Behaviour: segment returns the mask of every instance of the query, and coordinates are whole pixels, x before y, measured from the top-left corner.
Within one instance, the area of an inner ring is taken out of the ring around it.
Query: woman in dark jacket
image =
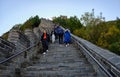
[[[69,29],[67,29],[64,34],[64,43],[66,44],[66,48],[68,46],[71,41],[71,36],[69,31],[67,30]]]
[[[50,40],[50,38],[46,31],[44,29],[43,35],[42,33],[41,39],[42,43],[43,51],[44,52],[48,51],[48,44]]]

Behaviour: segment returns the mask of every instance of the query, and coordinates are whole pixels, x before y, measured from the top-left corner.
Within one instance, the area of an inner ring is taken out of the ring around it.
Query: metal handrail
[[[15,54],[4,60],[0,61],[0,64],[2,64],[16,57],[26,51],[29,50],[39,44],[39,42],[27,48],[22,51]]]
[[[92,51],[87,49],[89,48],[86,48],[86,46],[84,44],[80,44],[80,40],[79,43],[76,37],[74,36],[76,35],[71,34],[71,35],[74,39],[72,40],[75,40],[78,44],[79,46],[82,45],[82,49],[83,47],[84,49],[89,56],[95,61],[98,65],[109,77],[115,77],[113,76],[111,75],[113,74],[110,74],[106,68],[93,56],[89,51]],[[117,68],[118,67],[116,67],[111,63],[110,62],[111,66],[112,68],[113,66],[114,70],[117,70],[115,71],[120,72]],[[66,29],[61,26],[60,27],[64,30]],[[78,38],[79,38],[79,37],[78,36]],[[77,41],[76,41],[76,40],[77,40]]]
[[[120,69],[117,67],[112,63],[108,61],[106,60],[108,59],[103,58],[107,63],[108,64],[113,68],[111,69],[113,69],[118,72],[120,73]],[[94,51],[88,48],[86,47],[88,46],[84,46],[84,48],[85,48],[89,51],[91,51],[88,53],[92,52]],[[100,56],[101,57],[103,57],[95,52],[94,53]],[[98,60],[97,61],[100,63]],[[92,54],[93,53],[91,53],[91,54]],[[93,57],[94,57],[94,56],[93,55]],[[113,77],[114,77],[114,76],[113,75]]]
[[[1,40],[13,46],[14,45],[15,46],[12,42],[6,41],[2,39],[4,38],[0,37],[0,41]]]
[[[1,45],[5,45],[4,46],[9,48],[12,49],[13,49],[13,48],[9,46],[2,43],[1,44]]]
[[[85,52],[96,62],[101,69],[105,72],[108,77],[113,77],[103,65],[88,51],[92,51],[90,50],[88,50],[84,45],[80,44],[80,41],[79,41],[75,38],[73,34],[71,34],[73,38],[74,41],[81,47],[82,47]]]

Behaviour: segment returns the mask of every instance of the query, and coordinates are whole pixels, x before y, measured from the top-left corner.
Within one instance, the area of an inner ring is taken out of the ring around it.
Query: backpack
[[[62,34],[63,33],[63,29],[59,28],[58,29],[58,34]]]

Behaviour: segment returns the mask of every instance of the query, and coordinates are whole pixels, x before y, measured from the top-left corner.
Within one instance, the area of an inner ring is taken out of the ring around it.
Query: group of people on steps
[[[65,44],[66,48],[71,42],[71,37],[70,32],[67,28],[65,31],[59,26],[57,26],[53,29],[55,30],[50,33],[52,34],[48,34],[46,30],[44,30],[42,35],[41,38],[43,50],[43,54],[46,54],[44,53],[48,51],[48,47],[50,40],[52,43],[56,42],[54,41],[58,39],[59,40],[59,44]]]

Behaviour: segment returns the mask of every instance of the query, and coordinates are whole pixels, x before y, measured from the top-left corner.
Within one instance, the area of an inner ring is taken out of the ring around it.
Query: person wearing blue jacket
[[[69,30],[67,29],[64,34],[64,43],[66,44],[66,48],[68,46],[71,41],[71,36]]]
[[[62,44],[63,42],[63,36],[64,32],[62,28],[59,26],[56,28],[56,32],[58,36],[59,40],[59,44]]]

